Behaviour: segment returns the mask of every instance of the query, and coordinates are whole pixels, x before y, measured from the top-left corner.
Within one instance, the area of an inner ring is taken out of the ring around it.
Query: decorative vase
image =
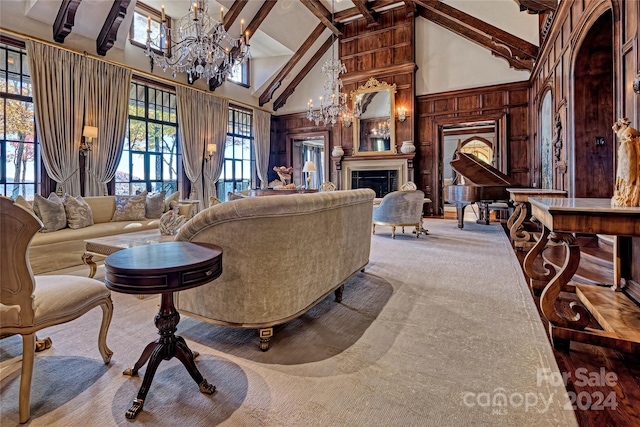
[[[402,153],[407,154],[409,154],[415,152],[415,146],[412,141],[404,141],[402,144],[401,149],[400,149]]]
[[[332,153],[331,153],[333,157],[341,157],[344,155],[344,151],[342,147],[339,145],[335,145],[337,146],[334,146]]]

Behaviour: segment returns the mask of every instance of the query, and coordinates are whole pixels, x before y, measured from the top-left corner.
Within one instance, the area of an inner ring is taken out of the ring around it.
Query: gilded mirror
[[[372,77],[362,86],[351,92],[354,115],[354,138],[353,151],[354,155],[367,155],[396,154],[395,131],[395,102],[396,84],[390,85],[384,82],[380,82]]]

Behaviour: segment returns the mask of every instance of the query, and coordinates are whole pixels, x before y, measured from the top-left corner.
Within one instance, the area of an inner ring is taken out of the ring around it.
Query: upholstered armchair
[[[110,292],[102,282],[92,279],[68,275],[33,276],[28,259],[28,248],[35,233],[42,227],[42,222],[25,209],[13,203],[12,199],[0,196],[0,228],[2,235],[0,242],[0,335],[11,334],[21,334],[23,342],[23,350],[19,398],[19,422],[24,423],[30,419],[30,391],[35,355],[36,332],[44,328],[74,320],[95,307],[100,306],[103,312],[102,321],[98,339],[98,347],[105,363],[109,363],[113,353],[106,345],[106,337],[112,316],[113,308]]]
[[[373,216],[372,233],[375,234],[375,225],[387,225],[392,227],[392,238],[395,239],[395,230],[397,226],[414,226],[416,230],[416,237],[419,237],[422,227],[422,214],[424,199],[424,193],[419,190],[413,191],[397,191],[389,193],[383,197],[381,203],[377,206],[373,206]]]

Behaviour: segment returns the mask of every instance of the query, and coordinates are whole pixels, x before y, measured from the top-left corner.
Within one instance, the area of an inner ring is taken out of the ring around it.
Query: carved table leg
[[[273,335],[273,329],[272,327],[270,328],[262,328],[258,330],[259,334],[260,342],[260,350],[265,351],[269,350],[270,340]]]
[[[335,290],[335,301],[339,303],[342,302],[344,288],[344,284],[343,284]]]
[[[530,279],[530,285],[535,295],[539,295],[551,279],[555,276],[556,272],[555,268],[551,265],[545,262],[541,255],[547,244],[548,243],[550,231],[545,227],[543,227],[542,233],[539,239],[530,251],[526,254],[523,264],[523,268],[525,272]],[[539,271],[535,269],[534,264],[535,260],[539,257],[543,262],[544,271]]]
[[[514,211],[510,217],[508,219],[506,223],[507,229],[511,229],[513,225],[514,222],[520,213],[521,208],[521,204],[516,202]]]
[[[136,375],[139,369],[148,361],[147,367],[141,387],[131,406],[125,414],[126,418],[133,419],[143,408],[145,399],[158,366],[162,360],[169,360],[175,356],[183,363],[189,373],[198,385],[201,392],[211,394],[215,391],[215,387],[207,382],[202,376],[195,364],[195,354],[188,347],[184,339],[175,335],[176,328],[181,316],[175,309],[172,292],[162,294],[160,310],[155,317],[155,324],[159,331],[160,338],[147,345],[141,356],[133,368],[125,370],[124,375]]]
[[[557,310],[556,301],[560,293],[566,286],[575,273],[579,265],[580,259],[580,250],[579,246],[575,244],[575,237],[569,233],[553,233],[549,236],[552,241],[562,243],[566,250],[566,254],[564,263],[561,269],[546,286],[543,291],[540,300],[540,307],[543,314],[549,322],[550,337],[554,337],[553,330],[553,326],[582,330],[589,324],[589,316],[586,309],[574,302],[570,303],[570,308],[574,315],[568,318],[562,313]],[[553,339],[554,346],[567,349],[568,345],[567,340]]]
[[[510,238],[514,241],[514,247],[521,249],[530,241],[531,235],[528,231],[526,231],[522,225],[528,213],[526,203],[518,203],[514,212],[514,216],[518,212],[518,216],[510,228]]]
[[[87,277],[92,278],[94,277],[96,273],[97,267],[96,263],[93,260],[93,255],[87,252],[85,252],[82,256],[82,262],[90,268],[89,276]]]

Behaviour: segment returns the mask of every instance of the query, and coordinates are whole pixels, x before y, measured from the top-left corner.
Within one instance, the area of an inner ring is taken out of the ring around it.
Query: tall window
[[[135,8],[129,36],[130,43],[141,48],[146,49],[148,30],[152,30],[150,36],[152,40],[156,39],[160,33],[162,18],[161,12],[143,3],[138,1]],[[171,18],[165,14],[166,26],[171,30]],[[161,42],[164,49],[170,48],[170,45],[164,45],[171,42],[166,39]],[[158,51],[157,53],[163,53]]]
[[[237,63],[233,68],[227,80],[245,87],[250,87],[249,75],[250,73],[250,58],[248,60],[242,63]]]
[[[174,93],[138,82],[132,82],[130,94],[128,129],[121,158],[116,175],[116,194],[135,194],[143,191],[156,192],[163,190],[170,192],[177,191],[178,186],[179,166],[182,162],[178,147],[176,97]]]
[[[39,156],[35,126],[34,109],[32,95],[32,84],[25,50],[5,44],[0,44],[0,194],[14,198],[20,195],[29,200],[33,199],[34,195],[38,190],[39,184],[38,174]]]
[[[228,192],[237,192],[243,190],[250,189],[256,180],[255,173],[255,162],[253,150],[253,139],[252,112],[234,107],[230,107],[229,114],[227,136],[225,144],[223,166],[221,175],[218,184],[218,198],[223,201],[227,199]]]

